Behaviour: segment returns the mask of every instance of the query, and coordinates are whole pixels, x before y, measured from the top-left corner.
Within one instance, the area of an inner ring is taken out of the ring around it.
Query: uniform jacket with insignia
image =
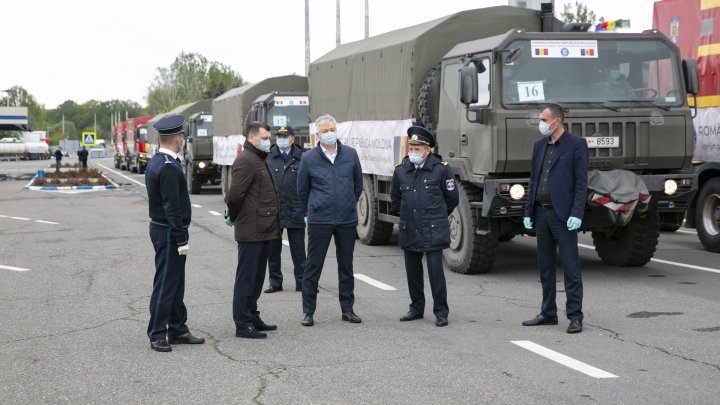
[[[399,212],[400,219],[399,230],[399,243],[402,249],[411,251],[422,252],[442,250],[449,247],[450,240],[448,216],[458,204],[459,198],[456,181],[452,169],[437,156],[430,154],[420,169],[416,170],[415,165],[405,158],[401,164],[396,167],[394,172],[391,193],[391,198],[395,212]]]
[[[276,181],[280,204],[280,228],[304,228],[305,224],[304,219],[305,215],[305,211],[297,192],[297,180],[303,151],[298,145],[293,144],[291,149],[292,153],[289,160],[285,162],[281,151],[276,145],[271,148],[268,158],[268,162]]]
[[[232,169],[232,174],[230,187],[226,197],[229,218],[234,222],[234,232],[235,240],[239,242],[257,242],[276,239],[280,238],[278,197],[275,180],[266,161],[267,153],[259,150],[251,143],[246,141],[243,150],[235,160]]]
[[[191,220],[191,210],[190,199],[187,187],[187,183],[180,164],[177,160],[166,154],[158,152],[153,157],[148,164],[145,177],[149,206],[149,216],[154,223],[169,227],[178,247],[188,244],[188,230]]]

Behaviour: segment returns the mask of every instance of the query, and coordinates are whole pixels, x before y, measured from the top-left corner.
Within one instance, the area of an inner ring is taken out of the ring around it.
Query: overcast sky
[[[250,82],[285,74],[304,74],[304,0],[208,0],[198,1],[176,0],[134,0],[114,1],[82,0],[8,0],[2,6],[2,46],[0,50],[0,91],[16,84],[24,87],[48,108],[54,108],[69,98],[81,103],[91,100],[130,99],[146,105],[145,95],[158,67],[168,67],[180,52],[197,52],[210,59],[229,65]],[[434,19],[463,10],[508,4],[507,0],[370,0],[370,36]],[[588,7],[607,20],[630,19],[633,32],[651,28],[653,0],[583,0]],[[311,61],[335,48],[335,0],[310,0]],[[342,43],[358,40],[364,37],[364,0],[341,0]],[[562,4],[572,1],[556,0],[556,14],[562,10]]]

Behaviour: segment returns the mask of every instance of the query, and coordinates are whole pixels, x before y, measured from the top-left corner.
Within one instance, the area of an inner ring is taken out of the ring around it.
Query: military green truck
[[[156,116],[147,123],[148,137],[150,145],[149,152],[150,158],[157,151],[159,134],[153,127],[156,122],[168,115],[180,114],[186,118],[186,123],[184,128],[186,136],[185,148],[180,154],[187,182],[188,189],[193,195],[201,192],[202,184],[209,182],[214,184],[219,177],[219,168],[212,164],[212,115],[207,112],[210,111],[212,99],[206,99],[181,105],[170,111]]]
[[[697,92],[697,68],[693,60],[682,61],[677,47],[659,32],[615,34],[562,31],[563,26],[546,7],[543,12],[503,6],[463,12],[341,46],[311,63],[309,79],[312,118],[328,113],[339,119],[338,139],[358,149],[364,173],[364,189],[357,206],[359,239],[366,244],[386,244],[398,219],[391,209],[390,188],[393,169],[407,153],[405,130],[416,121],[435,131],[438,151],[455,171],[462,201],[448,219],[452,245],[443,252],[447,266],[457,273],[481,273],[493,270],[498,242],[528,232],[521,226],[529,183],[530,162],[533,145],[541,136],[537,128],[540,105],[550,102],[559,103],[566,111],[566,129],[588,140],[591,169],[631,171],[640,177],[652,195],[646,211],[636,210],[626,226],[618,226],[604,208],[588,203],[581,231],[591,231],[597,253],[603,262],[614,265],[643,265],[653,257],[659,237],[659,213],[683,211],[693,196],[697,186],[690,168],[692,156],[692,120],[686,94]],[[609,70],[620,70],[627,87],[607,82]]]
[[[285,125],[291,125],[296,133],[296,143],[301,146],[307,143],[309,115],[308,108],[308,84],[306,76],[289,75],[265,79],[266,80],[232,89],[213,100],[212,105],[214,135],[213,140],[213,163],[218,166],[221,174],[221,186],[223,198],[229,188],[232,165],[236,157],[243,149],[245,125],[249,120],[257,120],[267,123],[274,131]]]

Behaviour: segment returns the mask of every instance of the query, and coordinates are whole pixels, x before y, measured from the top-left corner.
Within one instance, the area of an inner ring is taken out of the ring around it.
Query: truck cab
[[[304,149],[308,149],[312,147],[309,136],[309,98],[307,93],[281,92],[273,92],[258,97],[252,104],[247,113],[245,122],[258,121],[265,123],[271,127],[272,134],[282,126],[289,126],[293,128],[295,132],[295,142]]]
[[[189,190],[191,194],[199,194],[203,183],[209,182],[214,185],[219,180],[220,172],[218,166],[212,162],[213,156],[213,115],[209,112],[198,112],[189,116],[185,124],[185,133],[186,141],[183,153],[184,157],[184,165]]]

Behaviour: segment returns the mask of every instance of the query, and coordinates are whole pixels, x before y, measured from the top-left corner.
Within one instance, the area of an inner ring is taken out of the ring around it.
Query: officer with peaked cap
[[[448,325],[448,315],[447,292],[442,260],[442,250],[450,246],[450,238],[448,217],[458,204],[459,196],[453,171],[440,157],[432,152],[435,145],[435,138],[429,130],[420,126],[412,126],[407,130],[409,149],[409,155],[395,168],[391,191],[391,198],[394,212],[399,213],[399,243],[404,252],[406,273],[411,301],[409,310],[399,321],[410,321],[423,318],[425,305],[422,258],[425,253],[433,300],[433,311],[436,318],[436,326],[440,327]]]
[[[204,339],[193,336],[186,325],[187,313],[183,300],[184,295],[186,258],[189,251],[188,241],[189,237],[188,230],[191,220],[191,207],[187,184],[178,155],[183,150],[184,142],[183,126],[186,119],[181,115],[171,115],[161,119],[153,126],[159,133],[159,150],[148,163],[145,178],[148,197],[150,222],[149,233],[155,252],[155,265],[156,269],[150,303],[150,320],[147,332],[151,342],[151,348],[156,351],[167,352],[172,350],[170,344],[204,344]]]

